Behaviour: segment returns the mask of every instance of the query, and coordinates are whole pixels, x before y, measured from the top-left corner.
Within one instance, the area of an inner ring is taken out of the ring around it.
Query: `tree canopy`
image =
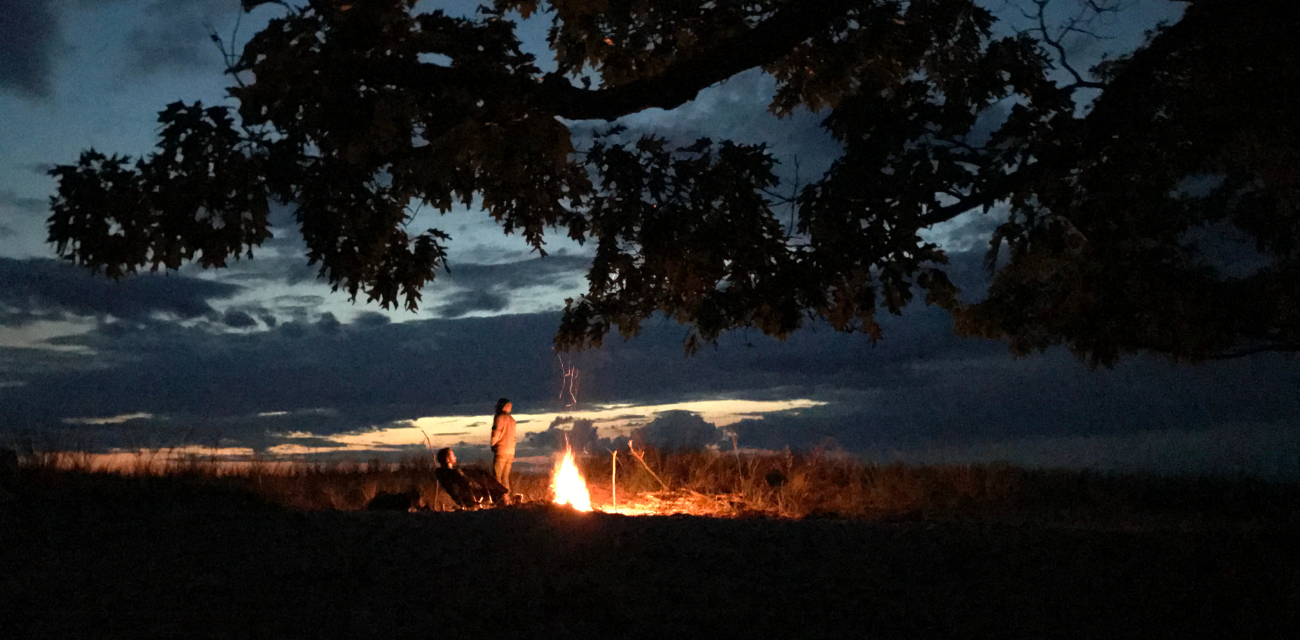
[[[320,276],[352,296],[413,309],[446,260],[447,233],[407,229],[413,208],[475,205],[541,252],[546,234],[559,233],[594,246],[588,293],[568,303],[555,341],[563,348],[597,345],[613,329],[633,336],[644,319],[660,312],[689,326],[688,350],[741,326],[783,337],[813,318],[879,339],[878,311],[898,312],[918,295],[953,312],[958,333],[1005,339],[1018,354],[1064,344],[1095,365],[1144,350],[1196,361],[1267,350],[1300,351],[1300,140],[1287,87],[1300,86],[1300,4],[1289,0],[1196,0],[1176,23],[1154,30],[1139,49],[1084,70],[1072,64],[1061,37],[1122,0],[1078,0],[1078,18],[1000,36],[995,14],[974,0],[497,0],[471,18],[453,17],[408,0],[310,0],[275,17],[231,59],[237,110],[176,102],[162,111],[158,149],[139,159],[86,151],[75,164],[56,167],[48,236],[63,257],[115,277],[144,268],[219,267],[269,238],[269,202],[291,205]],[[617,125],[576,149],[570,127],[577,120],[610,120],[651,108],[674,109],[720,81],[756,67],[776,79],[773,113],[814,110],[843,151],[828,170],[794,194],[795,224],[782,224],[782,189],[771,150],[764,146],[704,138],[687,145],[652,134],[621,143]],[[976,208],[1000,217],[987,260],[993,278],[986,300],[965,304],[945,273],[946,255],[919,232]],[[556,69],[544,72],[521,47],[512,14],[547,16]],[[1050,0],[1026,0],[1020,9],[1041,20]]]

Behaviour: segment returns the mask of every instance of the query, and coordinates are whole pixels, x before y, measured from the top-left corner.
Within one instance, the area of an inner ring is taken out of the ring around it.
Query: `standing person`
[[[516,436],[516,422],[511,415],[512,405],[508,399],[503,397],[498,400],[492,425],[490,444],[494,457],[494,469],[496,477],[501,484],[510,490],[510,471],[515,456]]]

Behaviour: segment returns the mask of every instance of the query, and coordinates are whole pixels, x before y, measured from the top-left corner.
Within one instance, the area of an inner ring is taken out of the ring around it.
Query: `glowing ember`
[[[556,466],[553,474],[551,488],[554,494],[554,503],[560,505],[569,504],[576,510],[589,512],[593,510],[585,481],[575,465],[572,450],[566,444],[566,450],[563,458]]]

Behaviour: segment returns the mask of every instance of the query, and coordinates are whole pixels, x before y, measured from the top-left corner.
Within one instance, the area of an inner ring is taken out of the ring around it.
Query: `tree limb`
[[[820,0],[816,2],[791,2],[745,34],[717,43],[688,59],[676,63],[663,73],[622,85],[592,90],[574,86],[564,74],[551,73],[539,79],[516,76],[500,79],[511,85],[513,91],[528,96],[529,102],[547,112],[571,120],[612,120],[650,108],[672,109],[692,100],[704,89],[739,73],[774,61],[854,7],[864,4],[863,0]],[[417,69],[408,69],[404,82],[443,85],[452,69],[421,63]]]
[[[921,228],[948,221],[975,208],[991,206],[999,200],[1011,194],[1017,187],[1028,179],[1025,174],[1026,169],[1008,174],[989,185],[984,189],[968,195],[949,205],[930,210],[919,218]]]

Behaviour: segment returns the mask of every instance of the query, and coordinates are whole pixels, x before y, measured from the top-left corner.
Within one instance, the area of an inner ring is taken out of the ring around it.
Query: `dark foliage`
[[[159,150],[137,161],[87,150],[77,164],[57,167],[49,235],[62,256],[112,276],[194,260],[215,268],[268,239],[267,199],[293,205],[313,263],[335,287],[386,305],[415,306],[445,260],[446,233],[406,231],[413,206],[481,205],[508,233],[518,232],[540,253],[548,230],[596,244],[588,294],[569,302],[556,341],[563,348],[598,344],[614,328],[629,337],[655,312],[691,326],[688,350],[740,326],[783,337],[812,317],[879,339],[878,309],[897,313],[918,293],[954,312],[959,332],[1007,340],[1018,354],[1064,343],[1096,365],[1145,349],[1192,361],[1300,347],[1300,232],[1297,128],[1285,88],[1297,85],[1300,5],[1289,0],[1199,0],[1134,53],[1077,71],[1051,28],[997,38],[994,16],[971,0],[626,0],[500,0],[473,20],[417,11],[415,0],[312,0],[276,19],[251,39],[231,68],[240,112],[176,104],[163,111]],[[797,195],[797,225],[783,227],[773,158],[765,147],[704,139],[683,148],[650,134],[628,145],[606,135],[582,151],[573,147],[568,120],[612,119],[649,108],[674,109],[716,82],[757,66],[778,79],[772,111],[819,110],[844,151],[827,172]],[[963,306],[945,273],[946,256],[917,232],[966,212],[995,207],[1007,217],[993,239],[989,264],[996,276],[986,301]],[[558,71],[544,74],[519,46],[508,11],[549,15]],[[1084,17],[1116,8],[1112,0],[1080,2]],[[988,117],[1011,105],[989,136]]]

